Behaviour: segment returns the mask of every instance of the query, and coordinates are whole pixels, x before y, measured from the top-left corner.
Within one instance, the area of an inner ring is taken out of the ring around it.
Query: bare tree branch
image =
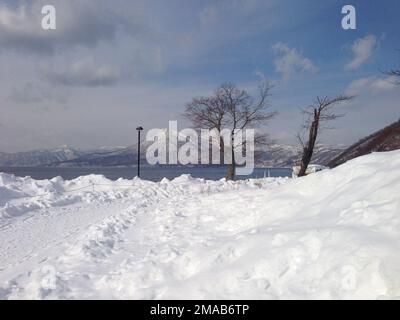
[[[306,117],[302,128],[309,134],[306,140],[300,132],[297,136],[302,152],[300,166],[298,176],[305,176],[307,168],[312,158],[319,133],[326,127],[321,127],[321,123],[335,120],[345,115],[343,114],[339,114],[332,111],[332,109],[337,105],[352,100],[354,96],[340,95],[333,98],[330,98],[326,96],[322,97],[317,97],[313,105],[303,111],[303,115]]]
[[[236,129],[242,129],[250,128],[255,129],[265,124],[274,117],[277,113],[269,111],[270,106],[267,98],[270,96],[270,92],[273,86],[269,82],[265,81],[258,87],[258,95],[255,99],[245,90],[239,88],[231,83],[224,83],[215,91],[214,95],[207,97],[195,98],[189,103],[186,106],[184,117],[191,121],[195,128],[204,128],[221,130],[226,128],[231,131],[232,146],[231,150],[232,154],[232,165],[228,165],[228,179],[234,179],[235,173],[235,150],[239,145],[235,146],[233,142]],[[255,145],[263,145],[268,141],[267,136],[259,133],[255,135]],[[221,151],[225,148],[221,139]],[[239,146],[243,147],[242,142]]]

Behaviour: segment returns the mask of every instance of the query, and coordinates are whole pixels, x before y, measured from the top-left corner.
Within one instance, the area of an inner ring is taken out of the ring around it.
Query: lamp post
[[[137,161],[137,176],[140,177],[140,136],[141,132],[143,129],[144,128],[140,126],[135,129],[138,131],[138,150],[137,155],[138,153],[137,158],[138,156]]]

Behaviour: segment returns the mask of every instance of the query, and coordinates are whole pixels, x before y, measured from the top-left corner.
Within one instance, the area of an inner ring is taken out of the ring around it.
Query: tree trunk
[[[226,179],[229,180],[234,180],[235,176],[235,166],[232,164],[228,164],[227,167],[227,174]]]
[[[314,118],[311,124],[309,131],[309,137],[306,146],[304,146],[303,151],[300,168],[298,176],[301,177],[306,175],[306,171],[308,166],[311,161],[318,133],[319,122],[320,118],[320,112],[315,109],[314,112]]]
[[[234,149],[234,137],[232,132],[231,145],[231,154],[232,164],[228,164],[228,170],[226,178],[228,180],[235,180],[236,168],[235,158]]]

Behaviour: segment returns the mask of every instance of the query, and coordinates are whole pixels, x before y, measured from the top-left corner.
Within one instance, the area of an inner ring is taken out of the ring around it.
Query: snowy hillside
[[[334,167],[339,165],[351,159],[374,152],[379,152],[396,150],[400,149],[400,119],[390,125],[362,139],[345,150],[341,153],[330,159],[331,160],[327,163],[329,167]]]
[[[301,298],[305,299],[400,298],[400,150],[360,157],[334,169],[297,179],[266,179],[234,182],[208,181],[182,176],[172,181],[150,182],[137,179],[110,181],[100,176],[89,176],[67,181],[57,178],[39,181],[0,173],[0,299],[32,298],[37,299],[72,298],[154,299],[181,298],[264,299]]]

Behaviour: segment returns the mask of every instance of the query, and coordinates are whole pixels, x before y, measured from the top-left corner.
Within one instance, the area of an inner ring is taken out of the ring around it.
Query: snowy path
[[[27,191],[13,187],[20,193],[7,202],[3,209],[3,219],[0,219],[0,238],[1,242],[0,261],[1,282],[8,279],[0,292],[1,298],[45,298],[51,293],[50,297],[76,298],[115,297],[135,297],[128,291],[121,294],[95,288],[104,281],[106,286],[116,286],[121,284],[120,279],[113,281],[117,274],[125,274],[125,265],[139,265],[155,252],[173,255],[172,243],[166,246],[171,234],[177,226],[174,218],[181,219],[185,217],[177,210],[194,199],[217,192],[244,187],[253,189],[263,187],[260,183],[253,184],[216,182],[205,182],[201,180],[193,180],[184,176],[171,183],[156,183],[136,180],[131,187],[126,188],[126,181],[122,182],[122,191],[118,187],[118,183],[111,187],[104,187],[98,191],[83,191],[79,194],[64,196],[51,194],[48,199],[34,198],[34,201],[19,197],[26,195]],[[59,182],[56,178],[51,184],[34,181],[19,181],[22,186],[34,184],[35,188],[27,190],[40,194],[45,190],[60,189]],[[48,276],[49,269],[56,272],[56,290],[43,289],[43,280]],[[175,234],[176,241],[180,242],[193,231],[191,226],[186,225],[182,232]],[[88,176],[89,181],[82,181],[78,184],[88,185],[95,183],[110,183],[110,181],[96,181],[100,177]],[[279,185],[279,181],[265,181],[264,185]],[[7,175],[3,175],[4,179],[12,179]],[[68,191],[68,187],[63,187],[63,191]],[[207,219],[205,215],[202,220]]]
[[[73,205],[61,208],[55,208],[19,219],[1,230],[2,248],[0,255],[0,271],[11,268],[13,273],[22,264],[27,260],[31,265],[34,261],[37,263],[45,257],[51,256],[57,253],[64,244],[76,241],[76,238],[85,233],[90,225],[99,223],[113,212],[120,212],[126,209],[129,204],[119,203],[113,203],[94,209],[91,206]]]
[[[107,184],[112,182],[98,176],[90,176],[67,182],[58,180],[42,181],[16,178],[0,174],[0,199],[4,204],[0,209],[0,298],[8,299],[23,298],[43,299],[64,298],[160,299],[175,298],[243,298],[266,299],[291,298],[372,298],[400,298],[400,199],[397,194],[400,189],[400,152],[389,152],[360,158],[333,170],[323,172],[301,179],[265,179],[229,183],[221,181],[204,181],[183,176],[170,182],[153,183],[139,180],[127,181],[121,180],[106,186],[69,195],[61,193],[90,183]],[[41,193],[44,189],[52,194],[41,201],[19,198],[27,194]],[[129,182],[133,187],[124,187]]]

